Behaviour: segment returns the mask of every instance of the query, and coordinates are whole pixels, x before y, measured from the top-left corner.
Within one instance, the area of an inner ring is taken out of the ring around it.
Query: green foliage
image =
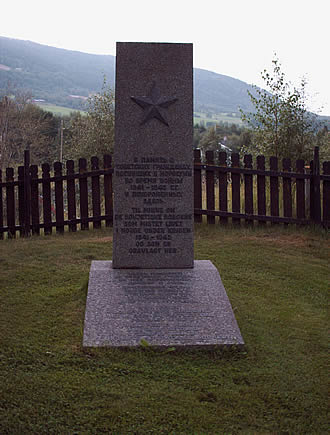
[[[307,111],[307,107],[306,80],[302,79],[299,87],[292,87],[287,81],[276,56],[272,62],[273,69],[270,74],[265,68],[262,74],[267,90],[260,89],[254,86],[255,94],[248,92],[255,111],[246,113],[241,111],[243,121],[247,123],[253,132],[253,141],[244,147],[242,151],[257,154],[262,154],[268,157],[273,155],[280,158],[302,159],[311,159],[314,145],[324,146],[323,140],[329,140],[327,136],[318,137],[317,133],[320,129],[315,115]]]
[[[329,161],[330,159],[330,132],[329,132],[327,127],[325,126],[317,132],[316,137],[316,145],[319,146],[320,151],[319,153],[321,162],[322,161]]]
[[[101,158],[104,154],[108,154],[113,151],[114,137],[114,122],[115,118],[114,111],[114,94],[111,88],[107,84],[105,76],[103,85],[100,93],[90,96],[87,101],[87,114],[76,113],[73,117],[69,128],[71,135],[70,141],[66,151],[66,157],[76,159],[82,157],[89,158],[95,155]]]
[[[142,338],[140,341],[140,346],[144,347],[145,348],[151,347],[150,346],[150,345],[146,339]]]
[[[24,150],[27,149],[31,151],[31,161],[36,164],[40,164],[44,162],[50,162],[54,159],[55,153],[59,121],[52,113],[44,111],[37,106],[31,103],[30,95],[23,93],[18,93],[15,98],[10,98],[5,96],[0,99],[0,168],[21,165],[23,162]]]
[[[239,152],[243,145],[249,145],[252,137],[250,130],[235,123],[228,123],[220,122],[206,129],[203,125],[195,124],[194,127],[194,148],[201,148],[203,157],[206,151],[210,150],[215,151],[221,151],[222,149],[219,143],[223,143],[234,152]]]
[[[82,348],[82,339],[88,275],[91,259],[110,260],[112,230],[87,231],[56,236],[0,241],[0,434],[85,433],[147,434],[152,433],[204,434],[269,433],[318,434],[328,433],[328,341],[329,319],[327,315],[329,245],[326,235],[320,231],[286,230],[280,226],[255,230],[237,229],[200,225],[195,230],[195,258],[211,260],[219,270],[247,346],[246,353],[199,349],[186,350],[178,349],[151,350],[140,346],[135,349]]]
[[[220,149],[219,144],[220,140],[220,136],[219,135],[214,127],[209,127],[202,136],[199,143],[199,148],[201,148],[204,152],[210,150],[211,150],[215,151]]]

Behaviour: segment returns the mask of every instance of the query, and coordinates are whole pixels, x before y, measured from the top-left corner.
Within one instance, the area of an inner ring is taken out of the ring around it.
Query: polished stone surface
[[[153,346],[242,346],[244,342],[218,271],[209,260],[194,261],[194,269],[112,269],[112,261],[93,261],[91,266],[85,318],[83,346],[100,346],[119,347],[138,346],[142,340]]]
[[[116,70],[115,144],[114,153],[114,225],[113,268],[192,268],[194,256],[193,249],[193,113],[193,67],[192,44],[150,43],[124,43],[117,43]]]

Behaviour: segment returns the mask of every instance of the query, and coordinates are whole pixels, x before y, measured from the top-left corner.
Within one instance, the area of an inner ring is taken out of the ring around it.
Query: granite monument
[[[91,266],[85,317],[83,346],[136,346],[143,342],[155,346],[240,346],[244,344],[228,298],[217,269],[209,260],[194,261],[193,242],[193,152],[192,148],[193,110],[193,77],[192,44],[146,43],[118,43],[116,63],[116,105],[114,175],[114,240],[112,261],[93,261]]]
[[[115,145],[114,160],[115,164],[114,185],[114,229],[113,268],[193,268],[193,186],[192,173],[193,157],[192,152],[193,130],[193,93],[192,44],[124,43],[117,43],[116,80]]]

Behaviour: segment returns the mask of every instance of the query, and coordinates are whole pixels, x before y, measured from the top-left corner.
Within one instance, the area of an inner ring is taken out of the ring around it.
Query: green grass
[[[47,111],[51,112],[56,115],[67,116],[68,116],[73,112],[79,112],[82,114],[86,114],[86,112],[81,110],[56,105],[44,103],[41,103],[37,105],[44,110]]]
[[[33,433],[124,433],[188,433],[307,433],[328,433],[327,410],[327,305],[329,245],[326,235],[320,231],[274,228],[251,230],[216,227],[210,228],[205,225],[195,228],[195,259],[211,259],[219,270],[247,346],[244,353],[195,350],[154,350],[148,347],[127,350],[82,348],[83,322],[89,268],[92,259],[111,259],[112,235],[110,229],[37,238],[0,241],[0,434]]]
[[[208,117],[207,113],[201,112],[194,112],[194,124],[198,123],[199,124],[203,124],[205,127],[208,122],[215,124],[223,122],[224,123],[228,123],[229,125],[234,124],[239,124],[237,125],[242,127],[243,123],[238,112],[235,116],[229,116],[232,114],[228,113],[222,113],[212,114],[212,117]]]

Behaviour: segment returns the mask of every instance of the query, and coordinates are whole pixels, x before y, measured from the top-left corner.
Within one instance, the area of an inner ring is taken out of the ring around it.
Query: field
[[[54,104],[39,103],[38,106],[44,110],[47,111],[51,112],[56,115],[63,116],[68,116],[73,112],[79,112],[83,114],[86,112],[79,110],[75,110],[75,109],[62,106],[52,105]]]
[[[221,122],[231,124],[237,124],[237,125],[242,127],[243,123],[240,117],[240,114],[235,114],[235,116],[232,115],[234,114],[227,113],[223,113],[215,114],[200,112],[194,112],[194,124],[199,123],[197,124],[203,125],[207,128],[209,122],[213,125],[214,125]]]
[[[194,124],[198,123],[203,125],[206,127],[208,122],[214,124],[222,122],[230,124],[238,124],[239,126],[243,125],[239,115],[233,116],[230,114],[225,113],[215,114],[209,114],[201,112],[194,112]],[[52,112],[56,115],[63,116],[69,116],[70,113],[78,111],[83,114],[87,112],[62,106],[44,103],[38,103],[38,106],[44,110]]]
[[[96,433],[135,434],[278,433],[312,434],[328,432],[327,407],[328,381],[327,365],[329,324],[327,306],[329,267],[329,241],[325,232],[318,229],[297,230],[293,228],[238,229],[201,225],[195,230],[195,259],[210,259],[219,270],[246,344],[245,352],[168,349],[157,350],[147,347],[132,349],[104,349],[82,348],[83,322],[90,262],[94,259],[102,260],[111,259],[112,247],[112,230],[106,229],[27,239],[7,240],[0,241],[0,434],[32,433]]]

